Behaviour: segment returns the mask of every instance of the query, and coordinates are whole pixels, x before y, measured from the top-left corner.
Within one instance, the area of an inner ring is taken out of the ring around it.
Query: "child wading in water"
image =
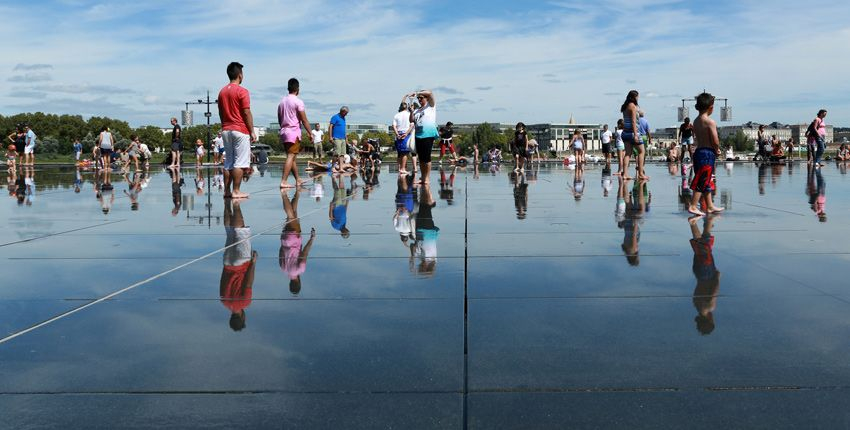
[[[689,207],[688,212],[698,216],[706,215],[697,207],[701,199],[704,207],[708,213],[722,212],[724,208],[715,206],[713,200],[713,193],[715,189],[714,177],[716,156],[720,154],[719,138],[715,121],[709,117],[713,113],[715,97],[708,93],[703,93],[696,97],[696,108],[699,112],[699,116],[694,122],[693,127],[698,146],[693,155],[693,166],[694,176],[691,186],[693,193]]]

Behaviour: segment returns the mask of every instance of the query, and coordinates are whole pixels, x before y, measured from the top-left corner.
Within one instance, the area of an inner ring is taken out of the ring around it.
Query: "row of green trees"
[[[170,133],[163,134],[159,127],[153,126],[131,127],[126,121],[105,117],[93,117],[86,119],[79,115],[60,115],[37,112],[6,116],[0,115],[0,128],[4,133],[4,139],[15,131],[16,125],[25,123],[30,125],[37,135],[36,153],[73,154],[73,141],[78,138],[83,145],[83,150],[87,152],[92,150],[102,126],[108,126],[115,137],[117,148],[126,148],[130,143],[130,136],[135,134],[151,148],[168,148],[170,144]],[[454,142],[459,153],[465,155],[471,155],[473,144],[478,144],[481,151],[485,151],[494,146],[506,151],[513,136],[512,130],[508,130],[503,133],[489,123],[482,123],[471,134],[455,133]],[[184,147],[191,148],[197,139],[207,142],[207,129],[205,125],[197,125],[182,129]],[[348,136],[349,140],[377,139],[381,147],[393,147],[394,139],[390,133],[371,131],[360,137],[353,133]],[[269,133],[262,137],[260,142],[268,145],[279,153],[284,151],[276,133]],[[322,142],[325,150],[329,150],[333,147],[326,133]],[[213,139],[221,128],[220,124],[212,124],[210,132]]]
[[[0,115],[0,128],[3,132],[4,143],[8,144],[6,137],[15,132],[17,124],[29,124],[37,136],[36,152],[51,154],[73,154],[73,141],[78,138],[83,145],[83,151],[91,151],[103,126],[107,126],[114,135],[117,148],[126,148],[130,143],[130,136],[134,134],[139,136],[142,141],[152,148],[170,148],[171,133],[164,134],[159,127],[153,126],[132,127],[125,121],[104,117],[92,117],[86,120],[79,115],[59,115],[37,112],[6,116]],[[207,131],[206,125],[197,125],[182,129],[184,146],[189,147],[199,138],[206,143]],[[212,124],[210,136],[214,137],[220,129],[220,124]]]

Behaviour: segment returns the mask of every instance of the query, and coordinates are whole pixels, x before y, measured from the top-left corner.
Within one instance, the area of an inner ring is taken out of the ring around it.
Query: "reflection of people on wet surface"
[[[603,197],[607,197],[612,189],[612,175],[610,163],[606,163],[603,168],[601,174],[602,172],[601,179],[601,184],[603,191]],[[610,158],[610,153],[606,155]]]
[[[14,194],[18,205],[23,205],[26,198],[26,183],[23,171],[20,175],[16,175],[13,171],[13,176],[12,178],[15,184],[15,190]]]
[[[528,197],[528,185],[526,182],[526,178],[524,174],[511,173],[510,176],[514,186],[513,193],[517,219],[522,220],[527,217]]]
[[[245,225],[238,199],[224,202],[224,220],[226,236],[225,250],[223,256],[223,266],[220,284],[220,296],[222,304],[231,311],[230,326],[234,331],[241,331],[245,326],[246,317],[245,310],[251,304],[255,267],[258,254],[252,248],[250,240],[251,234],[250,227]]]
[[[704,335],[710,334],[715,328],[713,312],[716,308],[719,286],[720,272],[716,269],[712,253],[714,242],[714,237],[711,233],[716,216],[709,215],[703,218],[703,229],[701,233],[697,224],[701,216],[689,217],[689,222],[692,234],[690,241],[691,246],[694,253],[692,269],[697,281],[693,296],[693,303],[698,313],[695,319],[697,330]]]
[[[83,181],[82,178],[82,172],[80,168],[77,168],[75,172],[74,192],[76,193],[80,193],[82,186]]]
[[[25,177],[24,181],[25,183],[25,197],[26,195],[25,204],[30,207],[33,203],[35,198],[36,185],[35,183],[34,172],[31,163],[29,167],[24,167],[24,171]]]
[[[368,200],[371,192],[379,186],[379,178],[380,168],[373,164],[371,167],[362,169],[363,180],[364,182],[363,192],[362,196],[363,200]]]
[[[431,276],[435,273],[437,260],[437,241],[439,234],[439,228],[435,226],[432,214],[432,208],[436,206],[436,202],[432,198],[429,184],[425,184],[419,192],[419,202],[418,211],[415,218],[416,228],[415,234],[416,240],[416,254],[419,259],[419,264],[415,271],[416,275]]]
[[[178,214],[182,204],[182,187],[184,183],[180,169],[169,169],[168,171],[171,178],[171,184],[173,208],[171,213],[174,217]]]
[[[141,185],[141,181],[139,177],[139,173],[137,172],[133,174],[133,178],[134,179],[130,180],[128,174],[124,173],[123,177],[125,181],[128,185],[128,189],[124,191],[124,194],[127,195],[130,200],[130,206],[132,211],[137,211],[139,207],[138,197],[142,189]]]
[[[413,222],[412,215],[415,209],[415,189],[412,187],[413,177],[405,175],[400,175],[397,182],[397,192],[395,197],[396,209],[393,218],[394,229],[399,233],[401,242],[406,247],[410,247],[411,253],[411,259],[413,259],[415,239],[414,233],[415,229]],[[412,238],[412,245],[410,242]]]
[[[111,183],[111,174],[109,169],[102,169],[97,173],[98,177],[98,186],[96,189],[96,195],[101,205],[102,211],[104,214],[108,214],[114,201],[114,189]]]
[[[584,171],[583,173],[584,165],[582,164],[577,164],[574,173],[574,180],[572,186],[570,187],[575,201],[580,201],[583,195],[585,184],[583,177]]]
[[[348,238],[351,232],[346,228],[347,218],[347,208],[349,202],[344,184],[344,175],[339,175],[332,180],[334,192],[334,197],[331,201],[329,207],[329,217],[332,228],[340,232],[342,238]]]
[[[204,193],[204,191],[206,184],[206,182],[201,169],[199,167],[195,169],[195,179],[194,179],[196,194],[201,197]]]
[[[448,205],[453,205],[454,201],[454,190],[453,186],[455,178],[455,174],[457,169],[456,167],[452,167],[448,180],[445,171],[441,166],[440,171],[440,187],[439,196],[441,200],[446,200]]]
[[[281,270],[287,274],[290,280],[289,286],[290,292],[294,295],[300,294],[301,288],[301,276],[306,270],[306,261],[316,235],[315,227],[311,229],[310,238],[302,250],[302,241],[300,220],[297,213],[300,191],[296,189],[291,201],[286,191],[281,193],[286,220],[281,237],[281,244],[279,252],[279,263]]]
[[[808,166],[807,184],[806,193],[809,197],[809,204],[812,211],[817,215],[819,222],[827,222],[827,217],[825,211],[825,205],[826,201],[825,190],[826,185],[820,169],[818,169],[812,165]]]
[[[643,221],[644,214],[648,211],[651,198],[646,181],[638,181],[634,185],[630,194],[623,195],[626,204],[624,218],[622,224],[617,226],[624,228],[624,238],[621,247],[629,264],[633,266],[639,266],[639,253],[640,225]]]
[[[310,197],[315,199],[316,202],[319,202],[324,195],[324,186],[323,181],[324,175],[320,174],[312,176],[313,186],[310,191]]]

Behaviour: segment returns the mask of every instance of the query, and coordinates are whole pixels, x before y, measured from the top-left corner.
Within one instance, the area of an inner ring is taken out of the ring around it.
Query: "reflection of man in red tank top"
[[[231,311],[230,326],[234,331],[241,331],[245,326],[245,310],[252,302],[252,288],[258,252],[251,250],[250,239],[250,229],[245,226],[240,207],[236,200],[225,204],[224,216],[225,230],[227,234],[226,250],[224,254],[224,261],[220,283],[220,299],[223,305]]]

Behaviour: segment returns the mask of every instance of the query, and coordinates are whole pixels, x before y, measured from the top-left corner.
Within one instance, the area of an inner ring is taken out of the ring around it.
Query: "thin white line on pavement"
[[[185,263],[136,283],[80,306],[62,313],[35,325],[0,339],[0,344],[2,344],[58,321],[95,305],[111,299],[124,293],[156,280],[174,272],[196,263],[237,245],[250,240],[273,230],[281,228],[284,224],[275,224],[274,226],[227,246],[208,253],[191,261]],[[297,217],[299,220],[314,213],[319,212],[318,208],[302,216]]]

